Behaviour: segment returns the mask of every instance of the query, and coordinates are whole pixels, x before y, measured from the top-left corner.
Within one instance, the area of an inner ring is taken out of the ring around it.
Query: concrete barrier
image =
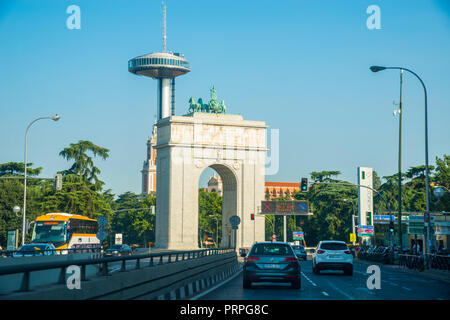
[[[239,270],[236,252],[222,254],[210,255],[188,260],[149,266],[142,264],[140,269],[134,269],[123,272],[117,272],[111,275],[92,278],[81,282],[81,289],[69,289],[64,285],[51,285],[44,288],[36,288],[32,291],[1,296],[0,299],[22,299],[55,300],[116,299],[186,299],[201,292],[211,286],[230,277]]]
[[[0,267],[7,266],[17,266],[43,262],[49,262],[70,261],[78,259],[93,259],[101,257],[102,253],[73,253],[75,254],[47,256],[17,257],[0,258]],[[33,272],[31,278],[30,283],[31,287],[40,286],[50,284],[57,282],[59,274],[59,269],[50,269],[41,271]],[[1,300],[3,295],[19,290],[22,280],[22,274],[12,274],[10,275],[0,275],[0,298]],[[86,276],[89,277],[93,276],[98,273],[99,270],[97,265],[89,265],[86,269]]]

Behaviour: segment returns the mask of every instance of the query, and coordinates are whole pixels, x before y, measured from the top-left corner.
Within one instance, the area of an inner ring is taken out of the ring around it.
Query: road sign
[[[115,244],[117,245],[121,245],[122,243],[122,234],[120,233],[116,234],[115,235]]]
[[[350,242],[356,242],[356,234],[354,233],[350,233]]]
[[[276,238],[276,234],[273,234],[272,236],[272,240],[275,241],[276,241],[277,237]]]
[[[229,221],[233,229],[237,229],[239,224],[240,224],[240,220],[241,221],[239,217],[235,215],[235,216],[230,217]]]
[[[303,240],[304,238],[304,233],[301,231],[297,231],[299,232],[293,232],[293,240]]]
[[[261,211],[263,214],[278,215],[308,215],[309,208],[308,201],[301,201],[294,200],[290,201],[261,201]]]
[[[97,240],[98,238],[101,242],[102,241],[106,239],[106,232],[102,230],[101,230],[96,234]]]
[[[104,227],[106,226],[108,222],[106,217],[104,216],[100,216],[97,220],[98,224],[100,227]]]
[[[420,216],[411,216],[410,214],[408,224],[408,234],[423,234],[423,229],[425,224],[424,221],[424,217]]]
[[[374,228],[373,226],[362,225],[358,226],[358,232],[357,230],[358,236],[363,237],[373,237],[374,235]]]
[[[433,191],[434,196],[438,198],[440,198],[444,196],[444,189],[440,187],[436,187]]]

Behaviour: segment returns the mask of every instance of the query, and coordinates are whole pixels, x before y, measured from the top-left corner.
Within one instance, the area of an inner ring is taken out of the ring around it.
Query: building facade
[[[222,180],[219,176],[214,173],[212,177],[211,176],[208,182],[207,192],[214,192],[218,193],[219,196],[222,196]]]
[[[149,194],[156,191],[156,150],[154,147],[156,144],[157,135],[156,130],[156,125],[153,126],[152,136],[148,138],[147,143],[147,154],[146,159],[143,164],[143,168],[141,172],[142,174],[142,194]]]
[[[267,200],[271,200],[278,197],[289,197],[290,199],[294,199],[293,194],[300,191],[300,183],[298,182],[278,182],[266,181],[264,191],[265,189],[265,199]]]
[[[156,125],[154,125],[152,135],[147,142],[147,157],[143,164],[142,175],[142,194],[149,194],[156,191],[156,149],[153,147],[156,145],[157,139]],[[293,199],[293,194],[300,191],[300,182],[279,182],[265,181],[264,191],[265,191],[265,200],[271,200],[275,198],[288,196]],[[223,186],[221,177],[214,173],[212,177],[209,178],[207,186],[205,189],[206,192],[217,192],[219,196],[222,196]]]

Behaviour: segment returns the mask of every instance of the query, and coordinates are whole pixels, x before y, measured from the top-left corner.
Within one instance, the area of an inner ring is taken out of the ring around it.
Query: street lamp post
[[[22,245],[26,244],[25,243],[25,239],[26,217],[26,200],[27,178],[27,140],[28,132],[30,128],[36,121],[46,119],[50,119],[56,121],[60,119],[60,115],[54,115],[56,116],[48,117],[41,117],[34,120],[29,124],[26,130],[25,135],[25,143],[24,164],[24,196],[23,211],[22,232]]]
[[[420,82],[424,90],[425,117],[425,174],[426,182],[425,180],[426,204],[425,215],[429,217],[429,179],[428,156],[428,127],[427,104],[427,93],[425,85],[421,78],[414,72],[408,69],[401,67],[393,67],[375,66],[371,66],[370,69],[373,72],[377,72],[382,71],[386,69],[391,69],[404,70],[409,72],[415,76]],[[429,253],[429,243],[430,233],[430,222],[427,225],[427,234],[425,244],[425,249],[426,247],[425,253]],[[401,219],[400,221],[400,227],[401,225]]]
[[[13,212],[17,215],[15,216],[19,216],[17,214],[19,213],[21,208],[20,207],[16,205],[16,206],[13,207]]]

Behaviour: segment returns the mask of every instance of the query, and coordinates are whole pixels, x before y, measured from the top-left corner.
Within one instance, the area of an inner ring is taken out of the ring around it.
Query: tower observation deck
[[[163,2],[163,51],[144,55],[136,57],[128,61],[128,71],[135,74],[152,78],[158,80],[157,95],[157,119],[159,120],[175,114],[175,78],[189,72],[190,70],[189,62],[184,58],[183,54],[168,52],[166,50],[166,36],[165,32],[166,28],[165,17],[165,5]]]

